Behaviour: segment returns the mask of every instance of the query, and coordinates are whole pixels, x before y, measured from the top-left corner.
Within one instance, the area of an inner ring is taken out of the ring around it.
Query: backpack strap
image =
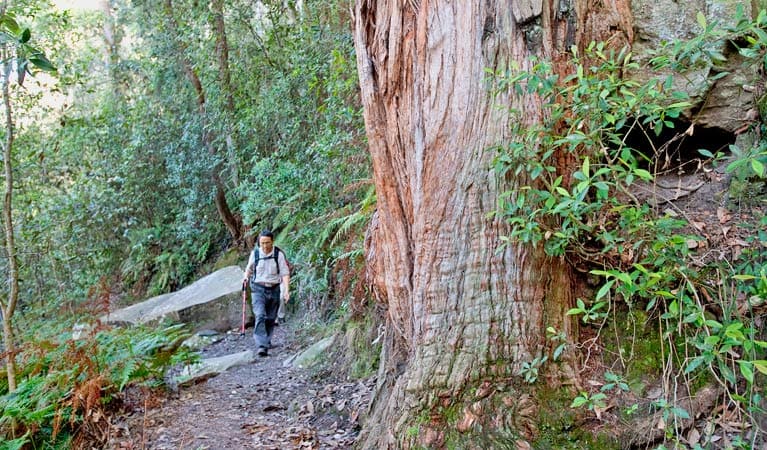
[[[253,250],[253,254],[254,262],[253,270],[250,278],[250,282],[253,283],[255,280],[257,276],[257,268],[260,257],[260,250],[258,246],[258,244],[257,243]]]
[[[260,248],[257,244],[253,249],[254,255],[254,264],[253,277],[255,280],[257,267],[260,260],[274,259],[278,274],[279,272],[279,264],[278,257],[280,252],[285,253],[276,246],[273,247],[273,251],[271,256],[263,258],[259,257],[261,253]]]
[[[284,252],[276,246],[274,246],[273,255],[274,260],[277,268],[277,272],[279,275],[280,271],[279,262],[278,256],[279,258],[279,253],[282,252],[284,257]]]

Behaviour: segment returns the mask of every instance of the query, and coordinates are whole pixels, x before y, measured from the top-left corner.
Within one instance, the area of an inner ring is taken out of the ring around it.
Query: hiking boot
[[[258,351],[258,355],[263,357],[268,355],[267,348],[263,347],[259,347]]]

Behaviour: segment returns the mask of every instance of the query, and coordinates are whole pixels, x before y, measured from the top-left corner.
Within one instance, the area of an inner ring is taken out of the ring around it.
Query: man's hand
[[[286,291],[282,294],[282,298],[286,304],[289,303],[290,297],[290,295],[288,291]]]

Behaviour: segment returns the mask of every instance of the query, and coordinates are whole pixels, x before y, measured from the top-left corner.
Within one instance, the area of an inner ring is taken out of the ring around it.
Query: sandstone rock
[[[141,324],[168,317],[191,324],[194,330],[209,329],[224,331],[239,327],[241,322],[242,308],[241,282],[244,272],[237,266],[231,266],[219,270],[175,292],[154,297],[145,301],[110,313],[101,317],[102,321],[112,323],[126,322],[133,324]],[[246,320],[251,320],[252,315],[251,308],[246,305]]]
[[[183,368],[180,374],[174,377],[174,383],[178,386],[182,386],[194,383],[195,381],[211,377],[223,372],[232,367],[252,363],[255,359],[254,353],[250,350],[214,358],[204,359],[195,364],[189,365]]]
[[[756,77],[757,64],[744,69],[743,58],[736,53],[728,52],[724,42],[716,50],[727,56],[727,61],[713,66],[702,61],[689,69],[687,73],[674,77],[674,89],[684,91],[691,97],[693,104],[684,115],[689,120],[693,119],[697,125],[720,128],[728,132],[734,132],[743,126],[747,119],[747,114],[755,105],[753,94],[744,91],[743,86],[752,84]],[[681,2],[674,0],[635,0],[631,2],[635,28],[635,41],[632,46],[632,51],[641,61],[647,58],[648,51],[658,49],[663,43],[680,39],[687,40],[698,36],[702,30],[696,18],[699,12],[705,16],[709,24],[716,22],[720,25],[734,25],[736,8],[742,5],[747,16],[751,14],[752,4],[748,2],[729,0],[693,0]],[[665,78],[666,73],[631,73],[632,79],[645,80],[655,76]],[[713,83],[712,77],[723,72],[731,73]]]
[[[328,348],[332,345],[335,340],[335,336],[330,336],[319,341],[311,346],[301,353],[296,355],[285,362],[283,365],[304,368],[311,367],[321,362],[321,358],[325,353]]]

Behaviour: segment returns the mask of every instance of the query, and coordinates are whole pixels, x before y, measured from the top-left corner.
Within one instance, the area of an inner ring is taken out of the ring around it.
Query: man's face
[[[273,248],[273,239],[267,236],[261,236],[263,237],[259,237],[259,244],[261,248],[262,251],[267,254],[271,252]]]

